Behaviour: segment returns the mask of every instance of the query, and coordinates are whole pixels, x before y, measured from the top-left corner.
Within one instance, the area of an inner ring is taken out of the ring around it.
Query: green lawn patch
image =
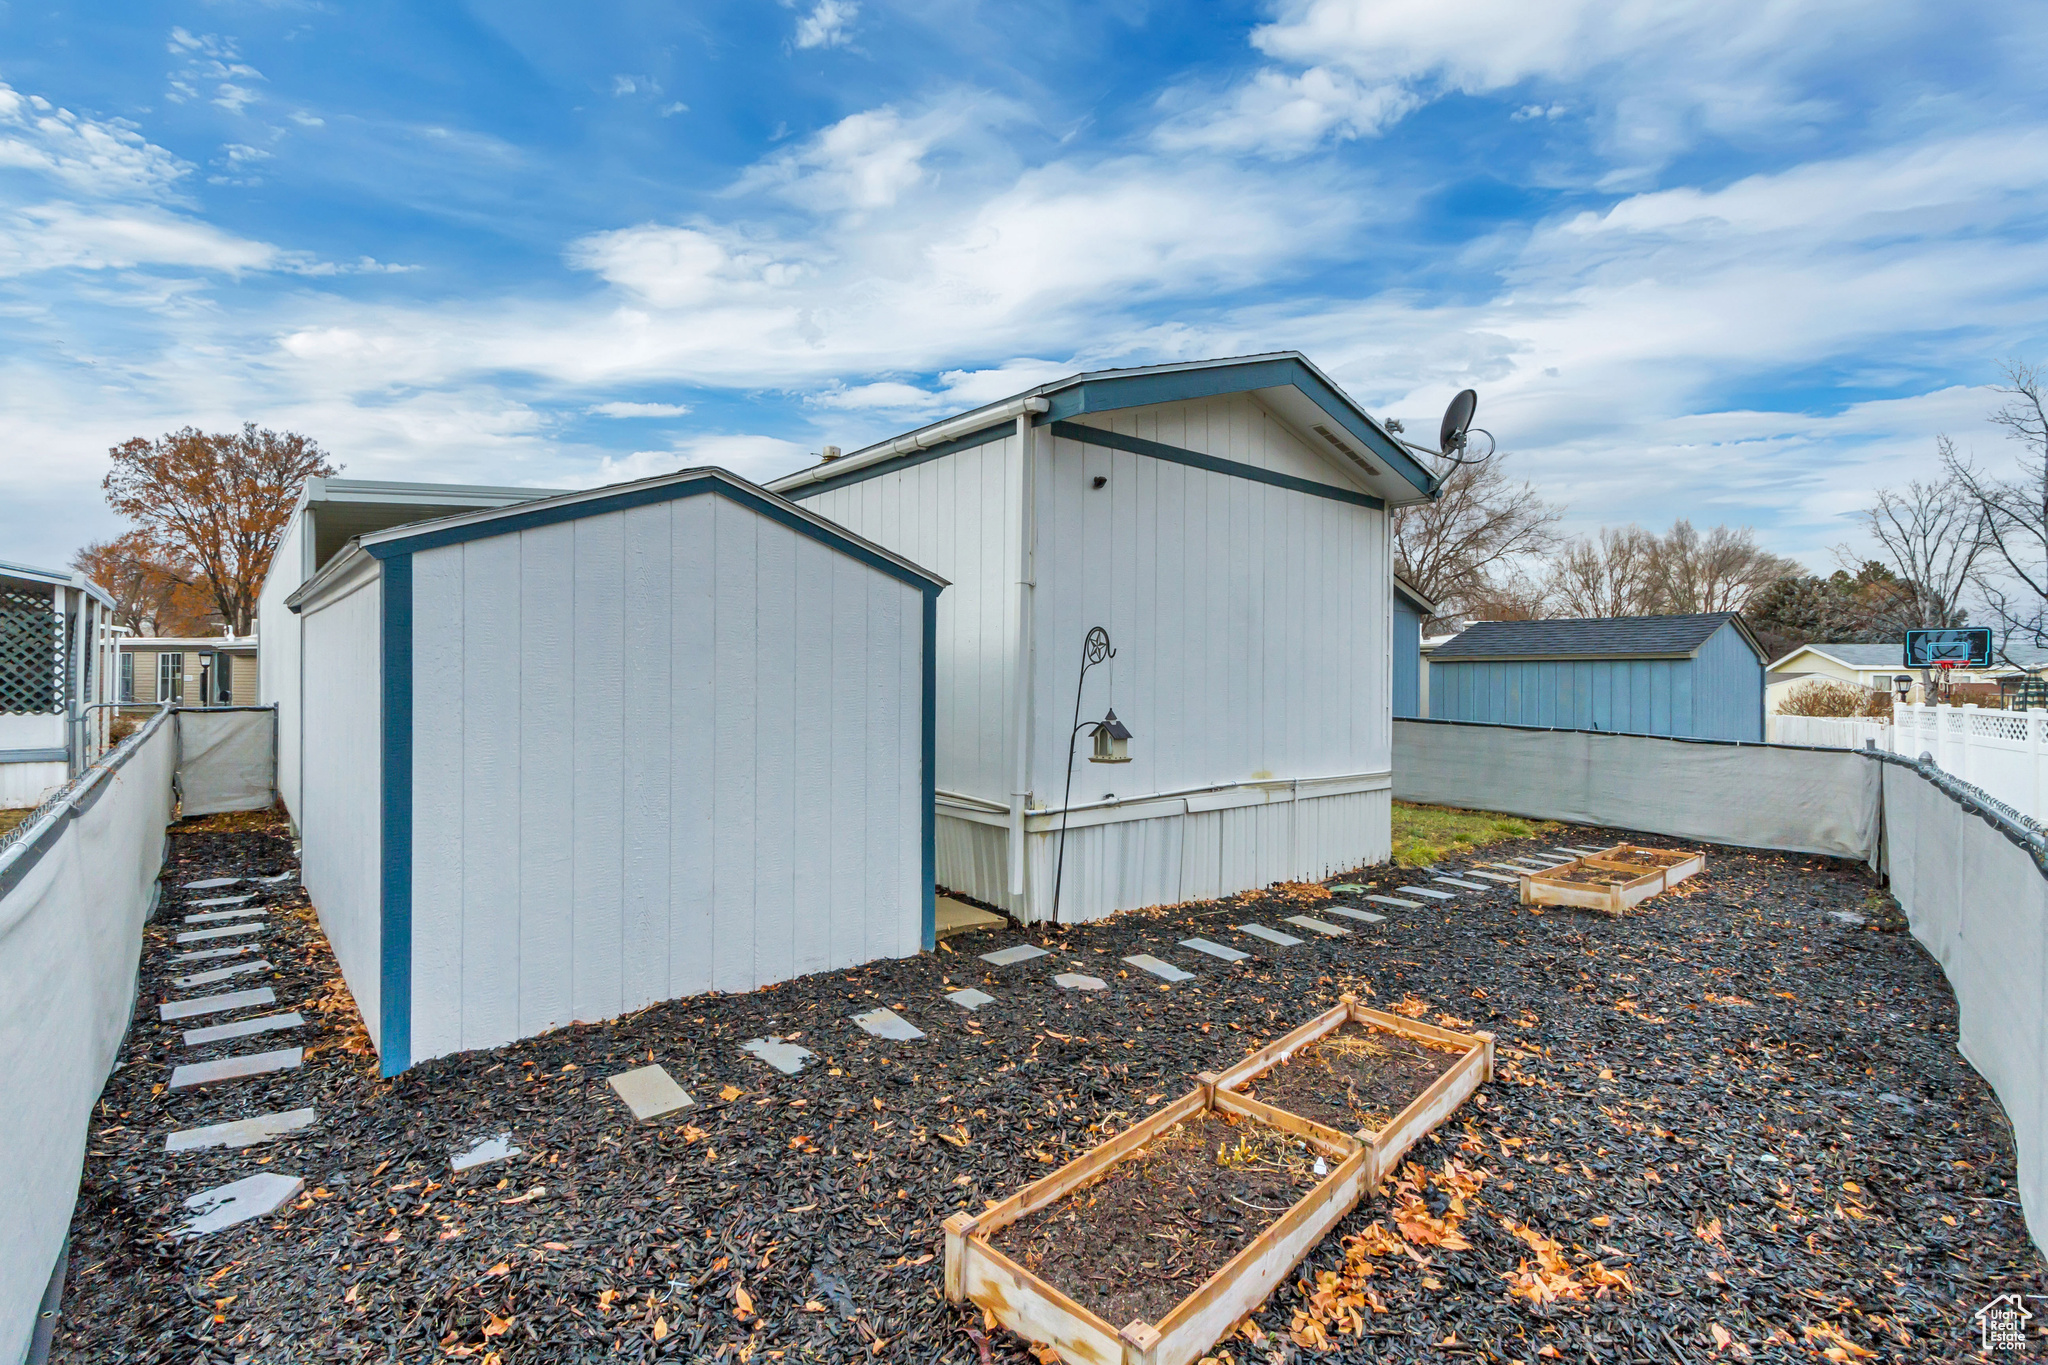
[[[1540,821],[1496,813],[1407,803],[1394,801],[1392,815],[1393,855],[1395,862],[1407,866],[1421,866],[1436,862],[1448,853],[1465,852],[1490,843],[1532,837],[1536,834],[1561,828],[1556,822]]]

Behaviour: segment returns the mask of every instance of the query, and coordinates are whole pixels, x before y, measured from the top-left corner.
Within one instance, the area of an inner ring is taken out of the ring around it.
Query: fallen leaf
[[[735,1316],[743,1321],[755,1316],[754,1301],[741,1284],[736,1283],[734,1287]]]
[[[733,1085],[727,1084],[719,1091],[719,1096],[722,1101],[731,1102],[741,1097],[745,1092]]]
[[[1562,1354],[1554,1345],[1546,1344],[1537,1349],[1535,1354],[1540,1357],[1554,1359],[1562,1359]]]
[[[501,1262],[487,1270],[486,1275],[491,1277],[502,1276],[509,1274],[510,1267],[508,1262]]]
[[[486,1339],[497,1336],[502,1335],[510,1329],[514,1321],[513,1317],[501,1317],[491,1312],[488,1323],[482,1328],[482,1334]]]
[[[653,1330],[653,1339],[657,1342],[663,1341],[670,1331],[664,1317],[657,1317]]]

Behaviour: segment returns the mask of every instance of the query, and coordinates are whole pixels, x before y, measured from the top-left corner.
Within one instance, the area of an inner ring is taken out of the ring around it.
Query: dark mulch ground
[[[2048,1293],[2016,1204],[2010,1134],[1991,1092],[1957,1055],[1953,1001],[1937,967],[1909,937],[1833,917],[1880,907],[1861,868],[1821,859],[1712,849],[1706,873],[1626,919],[1514,908],[1511,889],[1403,913],[1345,940],[1313,941],[1229,967],[1173,946],[1177,939],[1302,909],[1278,895],[1030,933],[1055,955],[995,971],[970,955],[1028,937],[1013,930],[952,940],[954,952],[818,976],[745,996],[693,998],[379,1080],[340,1011],[305,1031],[319,1055],[291,1077],[201,1098],[163,1093],[177,1028],[155,1023],[179,895],[149,929],[137,1019],[93,1125],[57,1356],[76,1361],[320,1361],[1027,1360],[1000,1331],[978,1350],[979,1315],[942,1302],[939,1223],[1044,1173],[1220,1065],[1333,1003],[1341,991],[1499,1035],[1498,1077],[1412,1155],[1434,1171],[1369,1197],[1256,1317],[1265,1342],[1230,1341],[1234,1361],[1341,1358],[1294,1344],[1327,1340],[1343,1360],[1666,1360],[1957,1359],[1975,1347],[1971,1310],[1999,1292]],[[168,1240],[183,1195],[265,1168],[305,1175],[310,1193],[296,1208],[191,1245]],[[165,1133],[227,1114],[317,1105],[320,1127],[270,1147],[166,1157]],[[635,1127],[602,1082],[653,1058],[701,1100],[680,1122]],[[302,911],[268,936],[286,1009],[327,988],[332,959]],[[172,877],[272,870],[284,855],[268,835],[180,836]],[[784,1078],[738,1052],[739,1042],[765,1032],[797,1037],[821,1057],[805,1075]],[[896,1007],[931,1035],[910,1044],[871,1040],[845,1017],[879,1003]],[[451,1177],[448,1151],[508,1127],[524,1155]],[[1118,960],[1146,949],[1192,968],[1198,980],[1166,988]],[[1060,993],[1049,980],[1071,966],[1110,980],[1107,993]],[[967,1015],[939,994],[966,983],[999,1000]],[[1580,830],[1527,844],[1600,841]]]

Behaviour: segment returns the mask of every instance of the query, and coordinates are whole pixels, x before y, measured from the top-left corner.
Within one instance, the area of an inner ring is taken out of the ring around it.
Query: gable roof
[[[1433,651],[1432,662],[1464,660],[1520,660],[1585,658],[1689,658],[1724,625],[1732,625],[1761,663],[1764,658],[1762,649],[1736,612],[1588,619],[1477,622]]]
[[[82,574],[63,570],[46,569],[0,560],[0,578],[80,589],[110,609],[115,605],[109,594],[96,583]]]
[[[980,444],[972,436],[1010,423],[1027,412],[1035,426],[1043,426],[1084,415],[1241,392],[1258,392],[1278,414],[1305,433],[1334,424],[1366,453],[1362,455],[1334,432],[1321,433],[1332,449],[1313,448],[1355,478],[1377,481],[1393,503],[1412,503],[1434,497],[1438,481],[1415,455],[1299,352],[1287,351],[1180,363],[1086,372],[1040,385],[998,401],[770,481],[768,488],[783,494],[829,482],[834,485],[870,476],[882,462],[913,458],[944,446]],[[1397,489],[1373,465],[1374,458],[1401,481]]]
[[[1434,616],[1438,609],[1437,604],[1423,596],[1415,587],[1397,573],[1393,577],[1393,588],[1396,597],[1407,602],[1409,606],[1424,616]]]

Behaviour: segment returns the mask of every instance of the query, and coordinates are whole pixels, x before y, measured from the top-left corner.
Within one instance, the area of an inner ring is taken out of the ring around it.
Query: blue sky
[[[55,564],[116,526],[97,492],[108,447],[130,436],[251,421],[314,435],[356,476],[575,486],[715,462],[760,479],[1075,369],[1286,348],[1303,349],[1371,410],[1427,426],[1458,387],[1480,390],[1482,421],[1576,529],[1681,516],[1754,525],[1768,545],[1821,568],[1873,487],[1925,475],[1941,430],[1992,464],[2011,458],[1983,417],[2001,357],[2048,358],[2048,9],[2021,2],[1906,6],[1881,0],[1554,0],[1282,0],[1269,4],[968,4],[949,0],[441,5],[238,3],[37,7],[0,3],[0,558]]]

